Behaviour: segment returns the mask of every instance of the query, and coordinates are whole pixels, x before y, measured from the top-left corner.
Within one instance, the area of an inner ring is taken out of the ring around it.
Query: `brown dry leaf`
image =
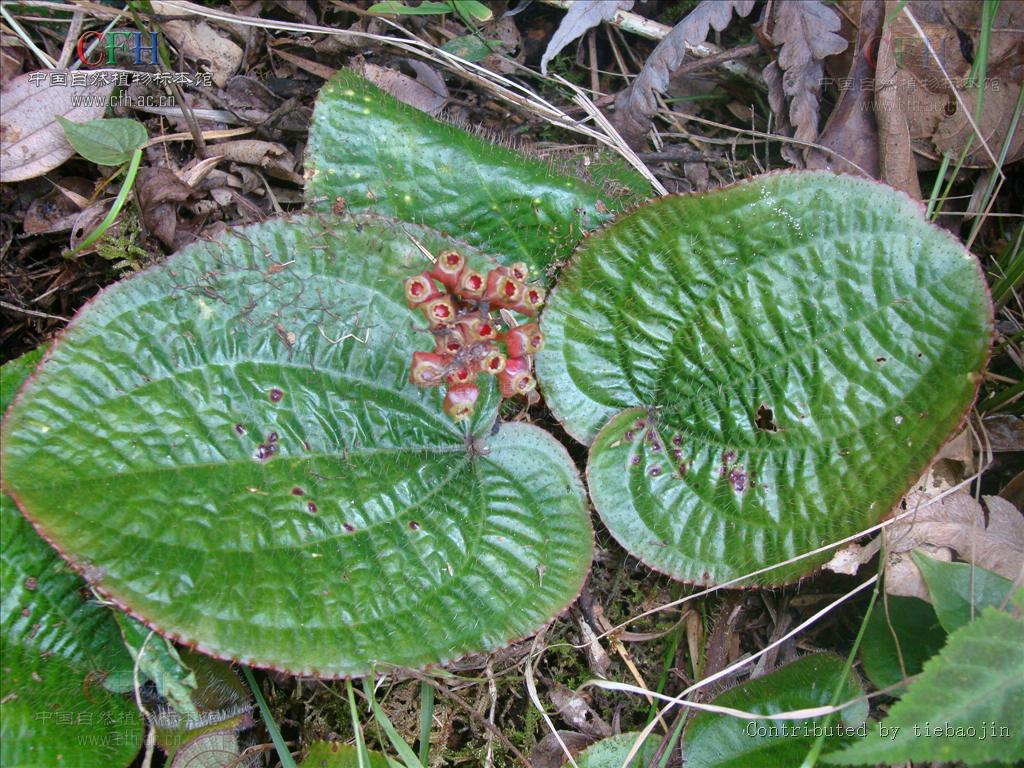
[[[1011,414],[995,414],[984,418],[982,423],[984,428],[992,451],[996,453],[1007,452],[1019,452],[1024,451],[1024,417]]]
[[[876,538],[864,546],[853,543],[837,551],[830,561],[824,565],[825,569],[839,574],[850,575],[855,575],[861,566],[871,560],[879,552],[881,539]]]
[[[983,497],[988,507],[988,525],[983,507],[971,496],[962,490],[936,500],[929,500],[925,493],[915,489],[906,498],[908,509],[920,508],[918,512],[886,529],[886,549],[891,554],[904,553],[924,545],[953,549],[962,560],[992,571],[1009,579],[1015,579],[1024,567],[1024,519],[1017,508],[1003,498],[991,496]]]
[[[0,182],[13,182],[37,177],[55,168],[75,154],[62,129],[55,119],[58,115],[74,122],[84,122],[102,117],[114,85],[54,85],[51,80],[57,71],[26,73],[12,81],[0,93],[3,109],[0,115]],[[57,76],[63,75],[70,80],[69,72],[61,71]],[[32,82],[45,75],[41,82]]]
[[[138,198],[143,224],[163,243],[170,248],[173,244],[178,222],[178,206],[192,197],[196,192],[181,180],[173,171],[167,168],[143,168],[138,173],[135,187]]]
[[[430,115],[436,115],[442,110],[448,98],[448,90],[440,76],[421,62],[409,62],[418,76],[413,78],[394,70],[368,63],[361,59],[357,59],[350,64],[351,68],[359,74],[397,99]]]
[[[297,67],[309,73],[326,80],[330,79],[336,71],[334,68],[304,58],[288,52],[282,49],[273,47],[268,47],[271,52]]]
[[[884,0],[864,0],[859,5],[859,24],[851,64],[840,92],[840,96],[823,129],[817,143],[834,151],[829,153],[810,147],[803,154],[808,168],[830,170],[878,178],[880,172],[877,123],[872,106],[872,89],[867,82],[874,77],[875,50],[882,28],[885,6]]]
[[[299,183],[303,182],[301,177],[294,173],[295,158],[284,146],[278,143],[249,139],[242,139],[210,145],[210,151],[229,161],[245,165],[251,165],[265,169],[268,175]]]
[[[1000,491],[1000,496],[1006,499],[1019,508],[1024,508],[1024,472],[1020,472],[1009,481]]]
[[[518,74],[522,70],[517,64],[521,65],[525,59],[525,51],[521,34],[513,18],[506,15],[487,24],[483,29],[487,39],[498,39],[497,52],[487,56],[482,63],[487,68],[502,74]]]
[[[634,4],[634,0],[576,0],[568,8],[558,27],[549,42],[540,62],[541,73],[547,75],[547,64],[568,45],[581,37],[592,28],[613,18],[619,10],[630,10]]]
[[[885,590],[888,594],[896,596],[913,597],[930,602],[930,596],[922,575],[913,560],[909,552],[889,553],[885,568]],[[944,547],[935,547],[928,545],[921,545],[917,550],[940,562],[952,562],[952,551]]]
[[[72,221],[69,248],[73,250],[77,249],[80,243],[98,227],[105,218],[114,201],[114,197],[109,197],[91,204],[74,217]],[[121,221],[116,219],[105,232],[102,238],[80,253],[94,253],[102,240],[116,239],[120,233]]]
[[[611,735],[611,728],[590,705],[585,697],[556,681],[552,685],[549,696],[561,719],[584,734],[604,738]]]
[[[921,27],[928,45],[924,42],[902,9],[893,19],[889,39],[881,44],[893,46],[896,65],[895,81],[915,149],[932,157],[948,152],[956,157],[969,145],[966,166],[992,167],[992,160],[983,148],[968,118],[975,116],[976,89],[968,82],[975,53],[980,45],[982,4],[947,0],[943,2],[924,2],[914,0],[906,5]],[[1024,74],[1024,3],[999,3],[990,38],[983,106],[977,124],[991,151],[997,157],[1009,129]],[[1024,131],[1019,127],[1010,140],[1005,163],[1024,157]],[[901,7],[890,3],[893,11]],[[929,44],[938,60],[928,50]]]
[[[70,230],[80,212],[89,206],[88,198],[92,191],[92,184],[86,179],[79,177],[70,177],[62,180],[60,185],[54,183],[54,189],[47,194],[34,198],[28,207],[23,220],[23,229],[26,234],[44,234],[61,232]]]
[[[847,48],[848,42],[836,33],[840,28],[840,20],[836,12],[818,0],[780,0],[775,6],[771,39],[774,44],[780,46],[777,61],[769,64],[768,68],[776,67],[781,73],[782,90],[789,102],[788,118],[795,131],[794,138],[803,141],[813,141],[818,137],[819,105],[825,57],[843,52]]]
[[[711,29],[722,31],[729,25],[734,10],[739,17],[748,16],[755,4],[753,0],[702,0],[656,47],[631,85],[619,93],[615,102],[616,110],[611,120],[629,144],[635,147],[640,145],[652,125],[652,118],[657,109],[655,93],[665,93],[673,72],[681,66],[688,47],[705,41]]]
[[[530,750],[529,759],[534,768],[560,768],[568,762],[565,753],[559,741],[559,737],[574,759],[581,752],[597,740],[596,737],[580,733],[575,731],[559,730],[557,739],[554,733],[548,733]]]
[[[241,65],[243,57],[243,49],[231,40],[220,34],[204,21],[192,21],[174,20],[162,22],[161,28],[165,35],[171,39],[182,56],[188,59],[208,63],[207,69],[218,87],[223,87],[229,78],[237,72]],[[153,0],[152,4],[154,13],[172,16],[176,15],[176,8],[159,0]]]
[[[874,104],[879,133],[880,179],[889,185],[906,192],[916,199],[920,200],[922,196],[913,155],[908,120],[904,107],[905,94],[900,93],[901,77],[898,72],[894,40],[895,30],[891,24],[884,28],[877,55]],[[888,18],[895,13],[901,0],[887,0],[886,13]]]

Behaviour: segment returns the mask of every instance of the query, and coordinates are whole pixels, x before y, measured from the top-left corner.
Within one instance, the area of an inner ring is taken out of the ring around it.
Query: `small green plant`
[[[681,581],[711,585],[792,582],[821,564],[829,547],[886,517],[962,419],[975,397],[992,331],[992,309],[977,261],[906,198],[876,183],[824,173],[788,173],[756,178],[713,193],[647,202],[646,182],[619,163],[592,156],[578,179],[425,117],[347,72],[338,72],[317,101],[307,160],[309,212],[236,229],[215,242],[199,242],[107,291],[83,311],[22,392],[3,424],[3,484],[38,530],[78,567],[98,594],[140,616],[151,629],[218,658],[322,678],[364,677],[395,668],[419,668],[498,648],[536,632],[577,598],[589,571],[594,545],[588,502],[630,554]],[[768,708],[824,706],[860,694],[846,661],[811,656],[750,687]],[[500,420],[500,400],[535,388],[586,459],[588,492],[561,439],[533,423]],[[981,622],[1016,631],[1012,615],[987,607],[979,618],[953,630],[940,658],[973,649]],[[427,763],[398,737],[367,683],[363,693],[375,719],[407,768]],[[362,741],[355,689],[346,682],[359,766],[376,760]],[[731,729],[704,717],[686,740]],[[351,765],[349,750],[323,746],[324,758]],[[814,745],[759,745],[788,756]],[[831,683],[805,695],[815,674]]]
[[[101,119],[78,124],[57,115],[56,119],[63,129],[66,137],[74,149],[86,159],[99,165],[119,166],[114,175],[124,172],[125,176],[118,194],[107,214],[98,226],[73,248],[63,255],[67,258],[72,258],[97,242],[117,219],[123,208],[134,183],[142,158],[142,149],[148,138],[145,127],[136,120],[120,118]],[[130,263],[133,257],[127,254],[120,260]]]

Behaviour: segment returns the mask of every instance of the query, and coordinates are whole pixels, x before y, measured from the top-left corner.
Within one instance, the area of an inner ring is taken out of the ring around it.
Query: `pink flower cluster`
[[[502,320],[491,319],[492,310],[508,310],[532,317],[536,316],[546,297],[542,288],[527,284],[528,269],[523,263],[492,269],[485,275],[470,268],[461,254],[451,250],[440,253],[433,268],[403,281],[406,301],[423,312],[436,343],[434,352],[415,352],[412,357],[410,381],[418,387],[448,386],[443,410],[457,422],[471,416],[480,393],[476,381],[479,374],[496,375],[502,396],[506,398],[530,392],[537,385],[532,370],[533,357],[543,346],[544,338],[536,321],[510,327]]]

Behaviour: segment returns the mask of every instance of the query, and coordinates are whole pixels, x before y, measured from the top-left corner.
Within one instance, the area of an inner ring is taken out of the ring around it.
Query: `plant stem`
[[[421,709],[420,713],[419,750],[419,759],[424,766],[428,765],[430,738],[435,696],[434,688],[427,683],[421,682],[420,699]]]
[[[255,679],[250,668],[245,665],[240,665],[247,682],[255,697],[266,727],[274,744],[283,768],[298,768],[273,718],[269,708]]]
[[[127,198],[133,186],[142,158],[142,148],[135,150],[128,167],[125,179],[111,209],[101,223],[83,240],[73,249],[64,253],[64,257],[70,259],[101,238],[106,231],[113,223],[122,209]]]

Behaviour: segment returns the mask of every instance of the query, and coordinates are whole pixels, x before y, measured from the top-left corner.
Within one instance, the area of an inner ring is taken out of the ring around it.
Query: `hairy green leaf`
[[[68,141],[80,155],[91,162],[101,165],[113,166],[128,162],[134,153],[146,143],[148,136],[145,126],[135,120],[123,118],[111,118],[94,120],[83,123],[75,123],[57,115],[57,120],[63,129]]]
[[[860,702],[847,707],[840,715],[840,719],[826,727],[824,717],[794,720],[744,719],[728,715],[702,711],[695,715],[688,727],[684,744],[687,768],[748,768],[752,766],[798,766],[820,731],[824,731],[829,743],[853,739],[868,714],[867,702]],[[859,682],[852,673],[843,679],[845,660],[832,654],[818,654],[804,657],[768,675],[746,682],[716,697],[711,704],[768,715],[830,705],[836,685],[842,685],[839,702],[851,700],[864,694]]]
[[[36,367],[46,351],[46,346],[41,346],[5,363],[0,370],[1,374],[0,379],[0,416],[7,409],[14,400],[17,392]]]
[[[575,759],[578,768],[622,768],[625,760],[640,734],[639,732],[629,732],[605,738],[593,744],[578,755]],[[648,765],[657,750],[660,739],[655,737],[649,737],[644,743],[637,755],[628,765],[638,767]]]
[[[424,230],[365,218],[344,220],[311,216],[270,221],[230,233],[218,242],[194,244],[157,267],[111,287],[77,317],[10,414],[2,432],[4,481],[25,512],[86,574],[97,589],[163,634],[219,657],[318,676],[366,675],[377,665],[422,666],[497,648],[537,630],[575,598],[589,567],[592,536],[579,476],[564,449],[551,436],[527,424],[505,424],[494,429],[498,389],[486,380],[475,419],[469,426],[453,424],[441,411],[442,393],[408,384],[410,353],[434,347],[419,315],[405,306],[400,280],[425,266],[404,228],[435,252],[459,244]]]
[[[128,652],[138,668],[141,679],[152,680],[160,694],[176,712],[198,719],[199,714],[192,700],[192,693],[196,687],[195,673],[185,666],[173,644],[161,636],[155,634],[142,624],[123,613],[118,612],[114,616]]]
[[[524,261],[537,270],[568,256],[583,234],[605,222],[610,214],[647,196],[651,189],[640,176],[616,163],[596,162],[579,168],[586,181],[560,174],[546,161],[530,158],[439,121],[391,97],[351,71],[341,70],[321,90],[314,113],[306,160],[307,175],[306,198],[311,205],[327,210],[343,206],[349,210],[364,209],[429,226],[456,236],[507,261]]]
[[[432,15],[452,13],[455,8],[448,2],[432,2],[428,0],[415,6],[411,6],[398,0],[384,0],[371,6],[367,9],[367,13],[382,15]]]
[[[548,341],[536,361],[545,400],[572,436],[592,446],[587,468],[593,502],[614,536],[633,554],[657,570],[696,583],[719,583],[787,560],[864,529],[886,515],[960,421],[974,397],[992,333],[991,305],[977,262],[958,242],[926,222],[912,200],[880,184],[824,173],[788,173],[762,177],[706,195],[660,199],[624,217],[585,241],[550,298],[541,322]],[[799,577],[828,557],[826,553],[769,571],[758,580],[777,583]]]
[[[131,670],[131,661],[125,652],[109,611],[88,599],[84,583],[36,533],[5,494],[0,495],[0,550],[3,554],[0,581],[3,585],[0,615],[0,655],[3,659],[3,673],[0,677],[0,765],[47,768],[59,764],[104,768],[129,764],[140,746],[140,720],[131,701],[101,688],[105,675]],[[45,349],[41,347],[10,361],[0,369],[0,411],[6,410],[18,388],[28,379]]]
[[[0,655],[4,661],[0,682],[0,765],[46,768],[59,764],[103,768],[129,764],[140,746],[140,718],[131,701],[102,689],[105,675],[130,670],[131,662],[121,645],[110,612],[86,597],[85,584],[35,532],[6,494],[0,494],[0,549],[2,556],[2,610],[0,614]],[[0,412],[6,409],[45,351],[42,347],[5,364],[0,371]]]
[[[924,663],[940,650],[946,639],[946,634],[939,622],[934,609],[930,604],[920,599],[909,597],[887,596],[877,601],[868,620],[860,650],[862,666],[866,675],[877,688],[886,688],[920,672]]]
[[[1013,582],[995,573],[968,563],[949,563],[939,561],[914,550],[911,555],[922,574],[939,621],[947,633],[952,632],[971,621],[982,608],[989,606],[1000,607],[1004,605],[1013,587]]]
[[[914,762],[962,762],[971,767],[988,761],[1015,762],[1024,752],[1024,730],[1021,726],[1020,713],[1024,711],[1024,619],[1021,614],[1024,591],[1018,591],[1013,614],[989,607],[982,610],[978,618],[949,635],[948,641],[939,655],[926,662],[922,673],[869,736],[841,751],[822,757],[824,762],[842,765],[866,765]]]
[[[311,745],[305,758],[298,768],[362,768],[359,763],[357,747],[351,745],[335,742],[319,741]],[[369,765],[364,768],[389,768],[393,765],[401,765],[393,761],[389,761],[383,754],[373,751],[369,751]]]

